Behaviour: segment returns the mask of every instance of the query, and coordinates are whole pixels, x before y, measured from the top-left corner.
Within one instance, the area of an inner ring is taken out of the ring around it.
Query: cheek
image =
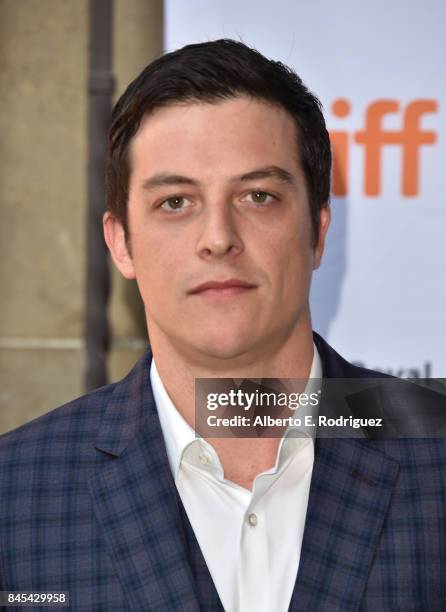
[[[173,277],[176,267],[173,257],[174,251],[166,242],[159,239],[155,234],[151,235],[146,232],[139,232],[134,234],[132,252],[136,278],[141,292],[144,299],[149,299],[154,296],[162,294],[160,290],[165,285],[173,282]],[[160,299],[164,299],[162,295]]]
[[[296,270],[311,270],[312,249],[311,238],[312,238],[310,221],[306,217],[300,221],[290,225],[287,234],[286,242],[288,246],[286,255],[287,259],[287,263],[290,268],[292,267]]]
[[[265,250],[266,262],[269,267],[272,281],[276,286],[276,299],[282,302],[282,306],[293,304],[297,299],[298,301],[307,295],[311,278],[312,262],[312,253],[307,234],[300,231],[297,227],[295,233],[288,233],[285,239],[275,244],[273,248]]]
[[[309,258],[311,254],[310,231],[306,223],[300,223],[295,220],[291,220],[285,227],[271,228],[268,231],[263,233],[262,239],[258,244],[258,254],[261,261],[264,261],[269,268],[274,268],[274,271],[281,277],[291,275],[291,269],[297,270],[307,266]]]

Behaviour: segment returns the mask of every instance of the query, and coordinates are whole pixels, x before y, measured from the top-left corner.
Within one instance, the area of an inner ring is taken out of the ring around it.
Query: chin
[[[217,333],[214,332],[205,337],[195,338],[195,344],[199,350],[210,358],[221,359],[225,360],[234,359],[248,352],[253,347],[252,335],[249,340],[246,336],[246,332],[242,335],[241,333],[233,334],[221,330]]]
[[[208,358],[218,360],[226,361],[233,360],[238,358],[246,352],[245,348],[239,346],[235,347],[231,346],[220,346],[216,347],[214,346],[212,347],[206,347],[203,351]]]

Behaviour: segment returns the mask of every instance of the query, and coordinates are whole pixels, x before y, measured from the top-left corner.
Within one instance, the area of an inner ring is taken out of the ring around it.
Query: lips
[[[256,285],[242,280],[233,278],[223,281],[209,281],[199,285],[190,292],[192,295],[203,294],[207,294],[218,295],[239,293],[247,290],[254,289]]]

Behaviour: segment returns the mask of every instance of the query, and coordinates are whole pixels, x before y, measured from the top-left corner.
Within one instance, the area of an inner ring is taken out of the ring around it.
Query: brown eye
[[[168,212],[180,211],[186,208],[191,203],[187,199],[181,196],[172,196],[164,201],[161,205],[162,209]]]
[[[255,204],[263,205],[264,204],[270,204],[274,197],[266,191],[256,190],[249,193],[245,197],[245,201]]]
[[[265,192],[260,191],[256,191],[252,193],[252,198],[254,202],[259,203],[264,203],[266,200],[268,196],[269,195]]]

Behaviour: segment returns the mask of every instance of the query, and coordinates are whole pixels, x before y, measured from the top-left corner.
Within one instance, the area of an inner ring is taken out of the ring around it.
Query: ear
[[[331,219],[331,211],[330,207],[327,202],[322,208],[320,212],[319,221],[319,234],[317,243],[314,249],[313,270],[317,269],[320,265],[324,249],[326,235],[328,230]]]
[[[125,237],[124,229],[120,221],[113,215],[109,212],[106,212],[103,217],[103,228],[105,241],[109,249],[114,262],[117,268],[126,279],[135,279],[135,271],[133,262]]]

